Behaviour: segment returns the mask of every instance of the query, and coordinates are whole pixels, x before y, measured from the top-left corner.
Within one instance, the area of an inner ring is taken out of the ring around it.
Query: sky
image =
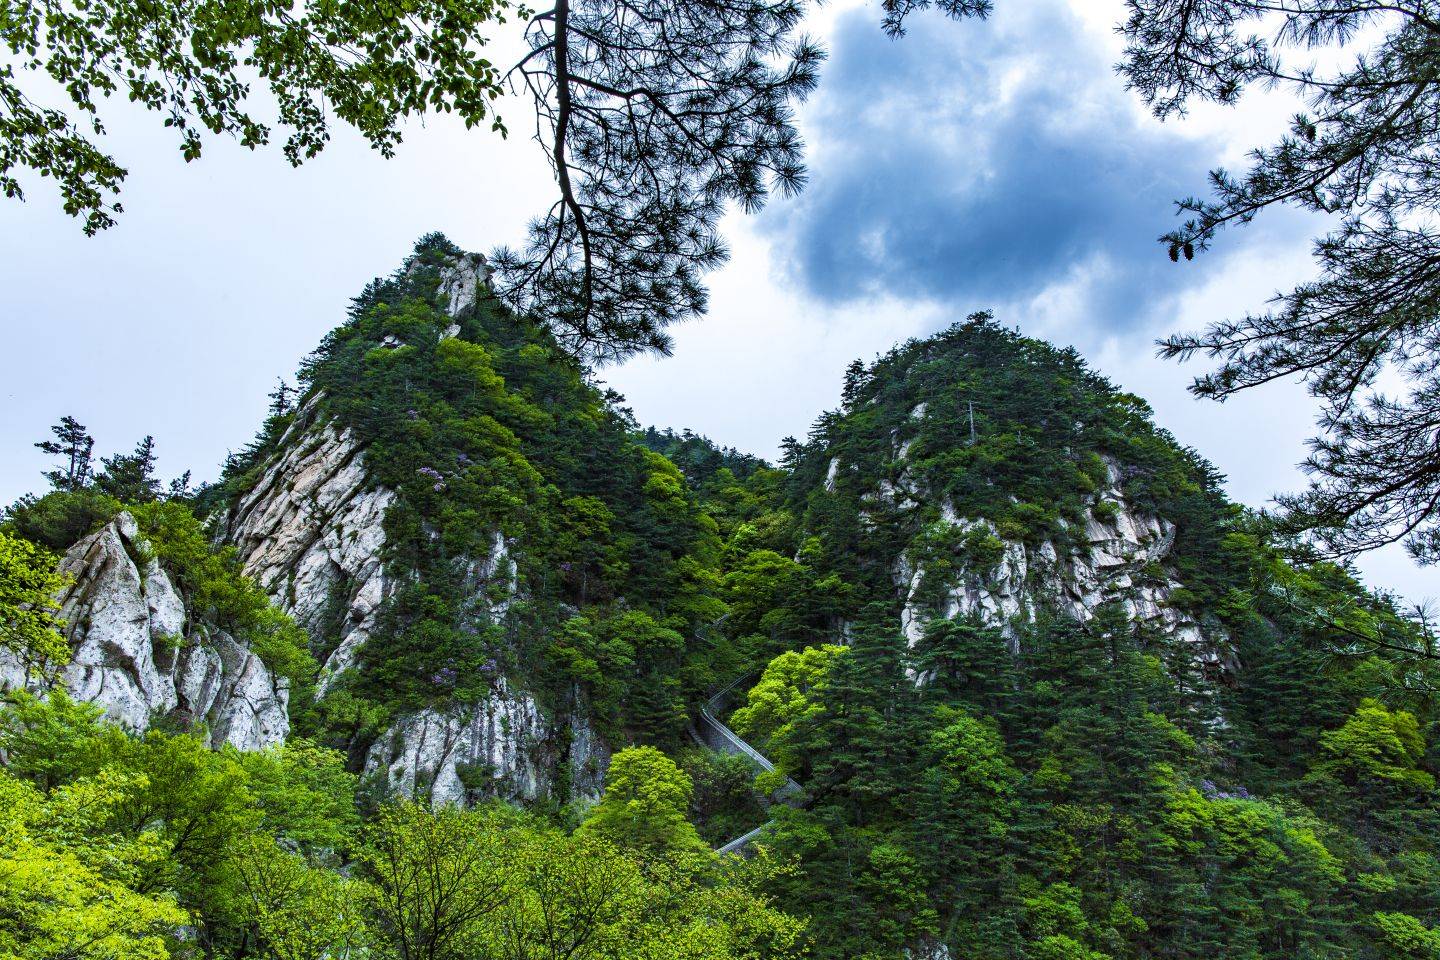
[[[903,40],[885,38],[875,4],[843,0],[820,7],[807,26],[831,52],[818,89],[798,117],[808,148],[810,183],[805,193],[723,222],[732,260],[712,276],[709,316],[676,329],[673,356],[640,358],[600,374],[627,399],[640,423],[691,429],[748,452],[773,457],[782,436],[803,436],[819,412],[837,405],[843,368],[985,308],[1024,333],[1077,347],[1101,374],[1152,402],[1158,421],[1224,472],[1231,497],[1258,508],[1279,492],[1298,489],[1315,407],[1297,383],[1275,384],[1221,404],[1193,399],[1183,388],[1205,365],[1157,359],[1155,338],[1260,308],[1276,290],[1311,275],[1310,239],[1326,225],[1312,216],[1280,210],[1226,236],[1193,263],[1172,264],[1155,238],[1174,225],[1174,199],[1204,191],[1207,169],[1243,165],[1246,150],[1278,137],[1297,106],[1279,92],[1250,96],[1237,108],[1203,107],[1180,121],[1156,122],[1115,74],[1121,0],[1001,0],[991,20],[955,23],[933,14],[917,16]],[[369,279],[395,269],[421,234],[439,229],[464,248],[480,251],[521,241],[526,221],[547,204],[554,188],[518,101],[501,109],[514,132],[506,140],[441,117],[410,125],[397,157],[386,161],[344,130],[318,159],[292,170],[275,149],[252,153],[229,141],[210,141],[201,160],[186,165],[159,119],[121,103],[108,108],[109,146],[129,171],[119,226],[87,239],[42,184],[31,185],[29,202],[0,201],[0,351],[0,503],[40,488],[47,458],[32,446],[62,414],[88,425],[102,455],[129,449],[143,434],[155,435],[163,472],[213,480],[224,457],[254,435],[277,377],[288,377]],[[1415,601],[1440,594],[1440,577],[1390,547],[1361,559],[1366,580]]]

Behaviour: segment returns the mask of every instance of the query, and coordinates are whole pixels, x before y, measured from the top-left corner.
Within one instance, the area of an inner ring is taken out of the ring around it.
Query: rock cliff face
[[[125,513],[75,545],[64,555],[62,570],[74,579],[61,600],[73,657],[60,679],[73,697],[102,706],[107,717],[133,731],[145,730],[159,716],[206,724],[213,745],[229,744],[244,750],[261,749],[281,743],[289,732],[288,690],[246,646],[224,631],[192,618],[166,570],[149,555],[132,516]],[[24,685],[25,675],[16,662],[0,660],[0,685],[9,690]]]
[[[1035,545],[1003,540],[999,562],[982,566],[961,560],[959,576],[947,585],[938,607],[917,602],[927,572],[921,561],[908,551],[897,564],[896,581],[906,600],[901,622],[912,644],[918,641],[928,619],[975,615],[988,624],[1009,628],[1016,621],[1033,619],[1044,605],[1084,623],[1105,603],[1118,603],[1130,618],[1165,636],[1191,645],[1198,658],[1218,665],[1223,638],[1213,629],[1209,631],[1174,603],[1171,593],[1183,587],[1166,563],[1176,538],[1172,523],[1135,509],[1121,489],[1121,465],[1106,461],[1107,483],[1088,512],[1073,546],[1060,546],[1052,539]],[[948,503],[943,503],[941,522],[962,534],[977,532],[994,537],[998,531],[994,523],[984,519],[958,517]]]
[[[323,669],[317,691],[323,698],[341,676],[355,666],[359,651],[375,631],[385,604],[405,575],[386,568],[384,520],[396,493],[373,482],[364,447],[353,433],[325,415],[323,396],[316,395],[298,413],[258,481],[238,501],[223,521],[225,539],[236,546],[244,571],[259,582],[275,602],[307,629]],[[397,717],[364,756],[364,771],[397,792],[453,803],[481,795],[532,799],[549,793],[559,776],[567,776],[571,793],[583,799],[598,797],[609,751],[583,718],[550,718],[527,692],[513,689],[497,677],[488,696],[472,705],[426,710]],[[470,614],[502,618],[516,587],[506,573],[509,546],[500,531],[494,531],[489,554],[469,561],[465,576],[478,605]],[[451,259],[441,273],[435,299],[455,318],[474,307],[489,273],[480,257],[464,253]],[[391,350],[403,345],[397,340],[381,344]],[[457,335],[458,323],[444,333]]]
[[[384,515],[395,496],[389,491],[370,485],[362,449],[351,433],[322,418],[316,397],[301,411],[281,442],[282,452],[226,519],[226,539],[237,547],[244,570],[315,638],[325,638],[321,692],[353,662],[356,652],[373,631],[378,610],[389,589],[381,560]]]
[[[491,697],[474,708],[445,711],[430,709],[404,717],[373,745],[366,757],[365,772],[387,784],[392,792],[410,795],[428,795],[437,802],[459,803],[475,795],[530,799],[549,793],[560,770],[568,774],[572,794],[581,798],[596,799],[603,788],[603,776],[609,753],[586,723],[573,717],[568,731],[555,729],[529,695],[511,693],[502,679]]]

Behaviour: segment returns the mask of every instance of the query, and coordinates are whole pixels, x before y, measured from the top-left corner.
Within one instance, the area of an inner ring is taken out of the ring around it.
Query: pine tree
[[[811,764],[806,787],[848,797],[851,822],[859,828],[884,812],[883,805],[895,798],[898,788],[909,779],[915,751],[910,735],[916,708],[914,685],[906,673],[905,641],[880,603],[864,609],[854,625],[848,653],[834,661],[822,691],[823,710],[812,719],[802,737],[809,736],[812,748],[806,750]]]
[[[804,448],[794,436],[785,436],[780,442],[781,457],[780,464],[783,469],[794,470],[800,462],[804,454]]]
[[[59,423],[51,428],[56,440],[39,442],[33,445],[49,455],[63,457],[65,461],[64,466],[43,473],[56,490],[73,491],[85,488],[92,478],[92,455],[94,440],[87,432],[85,427],[71,416],[64,416]]]
[[[159,499],[160,485],[155,476],[156,457],[153,436],[147,435],[137,445],[130,455],[121,454],[108,458],[102,458],[103,470],[96,479],[95,485],[101,492],[127,503],[143,503]]]
[[[192,475],[190,470],[186,470],[180,476],[173,479],[169,484],[166,498],[170,500],[186,500],[197,494],[199,491],[192,491],[190,485]]]
[[[999,628],[987,625],[977,617],[963,619],[930,621],[915,652],[915,671],[923,681],[921,689],[924,698],[931,703],[948,706],[963,706],[979,715],[994,718],[1005,728],[1012,721],[1018,695],[1016,660],[1003,633]]]
[[[851,361],[846,371],[842,391],[842,402],[847,409],[853,407],[864,384],[865,370],[863,363],[858,359]]]
[[[932,882],[931,900],[946,907],[947,932],[943,939],[952,946],[952,955],[979,958],[1013,956],[1017,935],[1013,919],[1016,873],[1008,839],[1016,814],[1019,773],[1007,755],[1005,744],[994,722],[967,711],[940,706],[930,722],[933,731],[922,742],[923,771],[911,806],[914,832],[924,840],[915,847],[920,865]]]
[[[268,396],[270,403],[268,410],[269,417],[273,419],[285,416],[291,411],[294,397],[297,391],[286,382],[284,378],[277,378],[277,386]]]

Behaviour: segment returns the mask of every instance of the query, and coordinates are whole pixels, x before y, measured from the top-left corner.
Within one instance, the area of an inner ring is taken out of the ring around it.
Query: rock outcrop
[[[384,782],[392,792],[408,795],[429,795],[435,802],[460,803],[473,796],[496,796],[530,800],[549,794],[561,770],[568,772],[570,795],[583,799],[598,799],[610,751],[581,718],[572,716],[569,730],[561,737],[529,695],[512,693],[502,679],[490,697],[470,708],[430,709],[401,718],[369,749],[364,772]]]
[[[225,525],[227,540],[236,546],[245,573],[255,579],[277,603],[314,637],[326,639],[319,691],[352,665],[358,651],[374,629],[376,616],[389,589],[380,555],[384,544],[383,519],[395,495],[370,483],[361,446],[349,430],[342,430],[321,415],[318,396],[301,409],[280,444],[282,452],[232,510]]]
[[[905,600],[901,624],[911,645],[919,641],[929,619],[972,616],[1010,632],[1014,624],[1033,619],[1043,608],[1059,612],[1081,622],[1089,620],[1103,604],[1118,603],[1130,619],[1168,638],[1191,645],[1198,660],[1210,666],[1221,665],[1225,638],[1213,627],[1206,629],[1171,598],[1182,586],[1167,563],[1175,538],[1174,524],[1133,507],[1122,489],[1120,464],[1106,460],[1106,484],[1086,514],[1083,528],[1069,528],[1073,535],[1064,546],[1051,538],[1036,544],[1000,539],[996,525],[987,519],[958,516],[950,504],[942,501],[940,524],[952,527],[959,536],[975,532],[998,539],[1002,546],[997,562],[981,566],[959,558],[959,570],[946,585],[938,603],[931,597],[921,603],[922,585],[927,575],[923,561],[908,551],[901,555],[895,571],[896,586]],[[875,497],[889,503],[922,501],[926,494],[910,487],[903,474],[898,483],[884,485]],[[902,461],[907,450],[903,444],[897,454]]]
[[[249,751],[280,744],[289,732],[288,687],[254,653],[224,630],[192,619],[169,574],[148,551],[131,514],[121,513],[106,526],[75,544],[64,556],[60,569],[73,579],[60,601],[73,656],[59,679],[74,698],[99,705],[110,719],[131,730],[142,731],[159,716],[206,724],[213,745],[229,744]],[[25,685],[27,678],[17,661],[0,659],[0,685],[9,690]]]
[[[472,253],[463,253],[453,257],[442,272],[438,288],[438,294],[450,316],[457,317],[477,303],[482,288],[490,280],[490,271],[482,256]]]
[[[301,408],[257,482],[238,501],[223,522],[225,539],[236,546],[244,571],[309,632],[323,668],[317,691],[323,698],[342,674],[353,668],[398,581],[382,561],[385,545],[384,518],[396,494],[372,481],[365,449],[353,433],[326,416],[323,396],[316,395]],[[396,792],[455,803],[479,795],[532,799],[547,793],[566,764],[572,795],[597,796],[610,753],[582,719],[549,718],[525,692],[512,690],[498,677],[488,697],[474,704],[401,715],[366,752],[365,770]],[[475,603],[465,616],[495,620],[504,617],[516,588],[506,540],[496,530],[488,555],[472,558],[464,574]],[[489,274],[482,257],[461,253],[441,271],[435,299],[457,320],[478,301]],[[403,345],[394,338],[381,345],[392,348]],[[459,335],[458,321],[444,335]]]

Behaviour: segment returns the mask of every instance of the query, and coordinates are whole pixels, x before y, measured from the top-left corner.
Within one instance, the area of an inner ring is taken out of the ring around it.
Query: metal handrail
[[[762,833],[767,824],[762,824],[743,835],[714,850],[718,854],[723,855],[735,853],[739,853]]]
[[[712,694],[706,702],[705,706],[712,711],[719,709],[719,701],[726,697],[739,685],[752,677],[756,676],[759,671],[751,671],[735,678]]]
[[[729,752],[744,756],[759,769],[767,773],[775,771],[774,764],[757,750],[741,738],[715,716],[714,711],[718,706],[718,702],[728,695],[737,686],[754,675],[753,671],[732,680],[700,704],[699,711],[701,722],[720,735],[721,739],[732,748]],[[761,824],[745,834],[715,849],[716,854],[739,853],[762,833],[767,824]],[[785,784],[774,793],[775,797],[783,801],[799,796],[803,791],[799,784],[787,776]],[[692,726],[691,735],[702,746],[710,746]]]
[[[775,765],[716,718],[707,707],[702,707],[700,713],[702,721],[719,733],[722,738],[733,746],[736,752],[744,755],[765,772],[773,772]]]

